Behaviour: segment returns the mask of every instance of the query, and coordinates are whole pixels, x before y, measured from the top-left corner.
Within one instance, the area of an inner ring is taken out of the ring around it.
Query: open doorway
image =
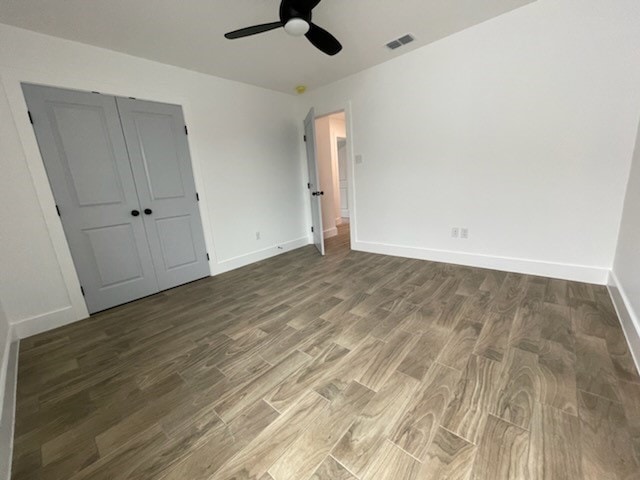
[[[323,234],[327,250],[344,249],[350,249],[350,226],[349,189],[347,173],[347,132],[345,111],[338,112],[316,118],[315,123],[317,159],[320,189],[325,193],[321,197]]]

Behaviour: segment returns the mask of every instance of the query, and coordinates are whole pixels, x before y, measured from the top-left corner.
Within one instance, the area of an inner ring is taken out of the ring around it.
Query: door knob
[[[311,194],[314,196],[323,196],[324,194],[324,192],[322,191],[316,191]]]
[[[145,214],[147,215],[151,215],[153,213],[151,209],[147,208],[144,211]]]
[[[134,210],[131,211],[131,215],[135,217],[139,216],[140,215],[140,211],[134,209]]]

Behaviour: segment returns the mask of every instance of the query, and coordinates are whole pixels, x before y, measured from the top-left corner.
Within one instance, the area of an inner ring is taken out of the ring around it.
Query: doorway
[[[182,110],[180,106],[28,84],[22,84],[38,144],[61,221],[89,312],[93,313],[208,276],[210,272],[198,205]]]
[[[321,197],[323,234],[328,250],[331,246],[350,247],[350,225],[349,192],[347,165],[347,139],[346,116],[344,110],[327,115],[316,117],[315,122],[317,159],[320,189],[325,193]]]

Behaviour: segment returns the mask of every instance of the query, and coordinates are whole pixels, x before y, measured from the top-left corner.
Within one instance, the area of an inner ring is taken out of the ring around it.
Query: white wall
[[[542,0],[311,93],[304,101],[321,115],[351,105],[352,155],[362,154],[363,163],[353,166],[356,207],[356,249],[426,258],[603,283],[612,265],[640,107],[640,28],[640,3],[636,0]],[[449,236],[453,226],[470,228],[470,240],[454,240]]]
[[[9,351],[11,339],[9,325],[1,303],[0,304],[0,417],[1,419],[4,405],[4,399]],[[0,468],[0,474],[2,471]],[[2,440],[1,435],[0,440]]]
[[[619,233],[617,249],[610,286],[613,298],[617,308],[634,355],[637,365],[640,365],[640,127],[639,127],[629,180],[627,188],[622,220]]]
[[[20,81],[182,104],[189,129],[189,140],[207,243],[214,273],[243,265],[275,254],[279,244],[287,249],[307,244],[307,213],[302,202],[304,185],[299,142],[301,120],[297,114],[299,106],[295,97],[262,89],[4,25],[0,25],[0,168],[0,212],[0,294],[7,316],[20,336],[87,316],[60,222],[55,213],[53,200],[20,88]],[[261,231],[261,240],[256,240],[256,231]]]

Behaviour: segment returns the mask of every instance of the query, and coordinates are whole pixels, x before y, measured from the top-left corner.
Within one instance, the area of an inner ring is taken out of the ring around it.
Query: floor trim
[[[334,237],[338,235],[338,231],[337,227],[333,227],[333,228],[328,229],[323,232],[324,239],[326,239]]]
[[[609,272],[609,268],[547,262],[516,258],[485,255],[451,251],[402,246],[370,242],[356,241],[351,249],[372,253],[448,263],[481,268],[548,277],[601,285],[606,285]]]
[[[14,339],[22,339],[60,327],[80,320],[76,315],[72,306],[68,306],[61,309],[45,313],[44,314],[14,322],[11,324]]]
[[[0,445],[3,445],[0,449],[0,479],[10,479],[15,421],[15,405],[17,381],[17,373],[19,346],[19,342],[13,342],[10,344],[7,368],[6,380],[3,385],[5,392],[4,398],[2,402],[2,411],[0,417]]]
[[[279,255],[288,251],[303,247],[309,244],[309,238],[307,236],[270,247],[262,250],[220,261],[216,264],[212,266],[212,276],[227,272],[236,269]]]
[[[634,311],[625,292],[613,271],[609,273],[607,286],[608,290],[619,319],[637,369],[640,371],[640,320]]]

